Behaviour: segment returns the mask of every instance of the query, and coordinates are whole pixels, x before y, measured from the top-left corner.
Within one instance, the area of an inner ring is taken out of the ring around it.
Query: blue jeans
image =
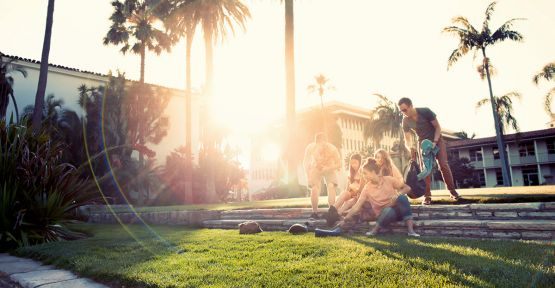
[[[387,207],[382,210],[377,220],[377,224],[381,227],[385,227],[391,223],[402,220],[402,221],[411,220],[412,218],[412,214],[410,204],[408,199],[406,195],[400,195],[397,199],[392,207]]]

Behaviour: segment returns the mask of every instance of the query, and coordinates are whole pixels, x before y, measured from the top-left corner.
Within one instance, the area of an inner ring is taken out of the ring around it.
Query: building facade
[[[513,186],[551,185],[555,183],[555,128],[546,129],[505,135],[506,147],[510,169],[510,174]],[[485,138],[459,140],[449,142],[448,146],[451,153],[460,158],[468,158],[474,167],[476,175],[480,182],[480,187],[489,187],[504,186],[503,179],[501,172],[501,162],[495,136]]]
[[[79,115],[83,115],[84,111],[78,104],[79,94],[78,89],[82,84],[90,87],[105,86],[108,82],[108,75],[86,71],[73,68],[50,64],[48,68],[48,79],[45,95],[53,94],[56,98],[64,101],[63,108],[73,110]],[[167,135],[159,145],[152,145],[152,149],[157,153],[156,159],[163,162],[167,156],[176,148],[186,144],[186,138],[185,113],[186,109],[185,96],[185,91],[177,89],[168,88],[171,92],[171,97],[164,114],[169,117],[170,124]],[[24,107],[34,104],[40,69],[40,61],[13,56],[4,55],[2,60],[14,59],[13,64],[22,67],[27,73],[27,77],[23,77],[20,73],[16,72],[11,75],[14,79],[14,83],[13,88],[18,107],[21,115]],[[192,150],[195,155],[199,148],[199,105],[201,104],[198,93],[194,93],[192,103],[193,118],[192,133]],[[14,111],[14,107],[11,100],[7,112],[8,118]],[[198,161],[196,154],[193,158]]]

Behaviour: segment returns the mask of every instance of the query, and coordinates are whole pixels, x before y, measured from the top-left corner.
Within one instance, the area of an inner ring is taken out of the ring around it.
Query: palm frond
[[[546,94],[544,104],[544,108],[546,112],[550,115],[552,115],[553,114],[551,106],[552,100],[555,95],[555,87],[554,87]]]
[[[491,35],[490,40],[490,44],[493,44],[497,42],[501,42],[507,40],[511,40],[519,42],[523,41],[524,37],[523,36],[520,32],[513,30],[511,30],[512,26],[514,25],[513,22],[519,20],[525,20],[522,18],[515,18],[506,22],[502,25]]]
[[[477,34],[478,32],[470,23],[468,19],[465,17],[461,16],[457,16],[452,19],[452,23],[454,24],[458,24],[462,25],[465,29],[467,31],[473,34]],[[456,28],[458,28],[457,26]]]
[[[547,81],[554,79],[555,75],[555,62],[552,62],[545,65],[540,72],[537,73],[533,78],[533,82],[537,85],[539,84],[540,80],[544,79]]]
[[[495,7],[497,3],[495,1],[491,3],[490,3],[487,8],[485,12],[485,18],[483,23],[482,30],[483,34],[485,31],[488,35],[489,33],[489,22],[491,19],[491,17],[495,9]]]
[[[478,109],[490,102],[490,99],[489,98],[485,98],[480,100],[476,103],[476,109]]]

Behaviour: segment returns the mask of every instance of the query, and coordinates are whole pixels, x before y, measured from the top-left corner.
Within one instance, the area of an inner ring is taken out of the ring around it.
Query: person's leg
[[[451,195],[458,197],[458,192],[457,194],[452,174],[448,161],[448,157],[447,148],[444,141],[441,138],[438,143],[440,150],[437,156],[437,160],[439,165],[439,169],[442,175],[444,182],[446,185],[448,190],[450,191]]]
[[[375,227],[366,235],[373,235],[377,234],[382,227],[386,227],[397,219],[397,215],[393,208],[389,207],[385,207],[381,212],[377,219]]]
[[[346,190],[345,190],[338,196],[334,205],[337,209],[339,211],[346,201],[349,200],[350,197],[350,193]]]
[[[339,215],[347,211],[351,208],[356,204],[357,200],[356,198],[352,198],[348,200],[344,202],[344,203],[338,210]]]
[[[397,200],[395,204],[395,206],[396,210],[400,213],[399,217],[403,219],[406,223],[409,237],[410,236],[419,236],[414,230],[414,225],[412,213],[410,205],[410,203],[407,196],[403,195],[400,195]]]
[[[313,214],[318,212],[317,211],[318,207],[318,203],[321,187],[321,176],[319,173],[313,172],[309,177],[309,184],[311,187],[311,204],[313,212]]]
[[[334,206],[336,198],[336,190],[338,186],[337,176],[334,170],[325,174],[325,179],[327,188],[328,198],[328,203],[330,207]]]

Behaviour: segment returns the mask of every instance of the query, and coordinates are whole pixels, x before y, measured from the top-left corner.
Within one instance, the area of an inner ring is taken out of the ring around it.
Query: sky
[[[465,56],[448,71],[447,60],[451,52],[457,45],[457,39],[441,32],[455,16],[466,16],[476,28],[480,28],[489,0],[426,0],[420,1],[398,0],[295,0],[295,15],[296,102],[298,110],[318,104],[319,98],[306,92],[316,74],[324,73],[336,89],[323,97],[325,101],[339,100],[369,110],[378,103],[372,93],[380,93],[395,101],[402,97],[409,97],[417,107],[428,107],[435,111],[442,127],[454,131],[462,131],[482,137],[494,136],[494,128],[491,108],[475,109],[476,102],[489,95],[487,83],[479,78],[476,68],[482,57]],[[214,107],[218,121],[227,125],[236,137],[242,137],[285,115],[284,67],[284,6],[279,0],[249,0],[244,2],[251,10],[252,18],[247,22],[245,31],[239,30],[215,47]],[[502,42],[488,49],[487,53],[498,72],[492,80],[494,95],[501,95],[513,91],[521,92],[522,102],[516,102],[514,109],[522,131],[544,129],[550,119],[543,109],[543,98],[554,83],[532,84],[531,77],[546,64],[555,60],[555,16],[555,0],[499,0],[490,25],[495,29],[510,18],[526,18],[515,23],[514,29],[524,34],[524,42]],[[125,72],[128,78],[139,79],[139,57],[131,54],[122,55],[117,46],[103,46],[102,40],[110,25],[109,17],[112,12],[111,0],[56,0],[50,58],[50,63],[103,73],[118,69]],[[0,0],[0,36],[0,52],[39,60],[41,55],[47,0]],[[184,89],[185,69],[185,44],[179,42],[171,51],[160,56],[148,53],[146,63],[146,82]],[[204,73],[204,50],[201,32],[197,33],[193,48],[193,87],[202,88]]]

